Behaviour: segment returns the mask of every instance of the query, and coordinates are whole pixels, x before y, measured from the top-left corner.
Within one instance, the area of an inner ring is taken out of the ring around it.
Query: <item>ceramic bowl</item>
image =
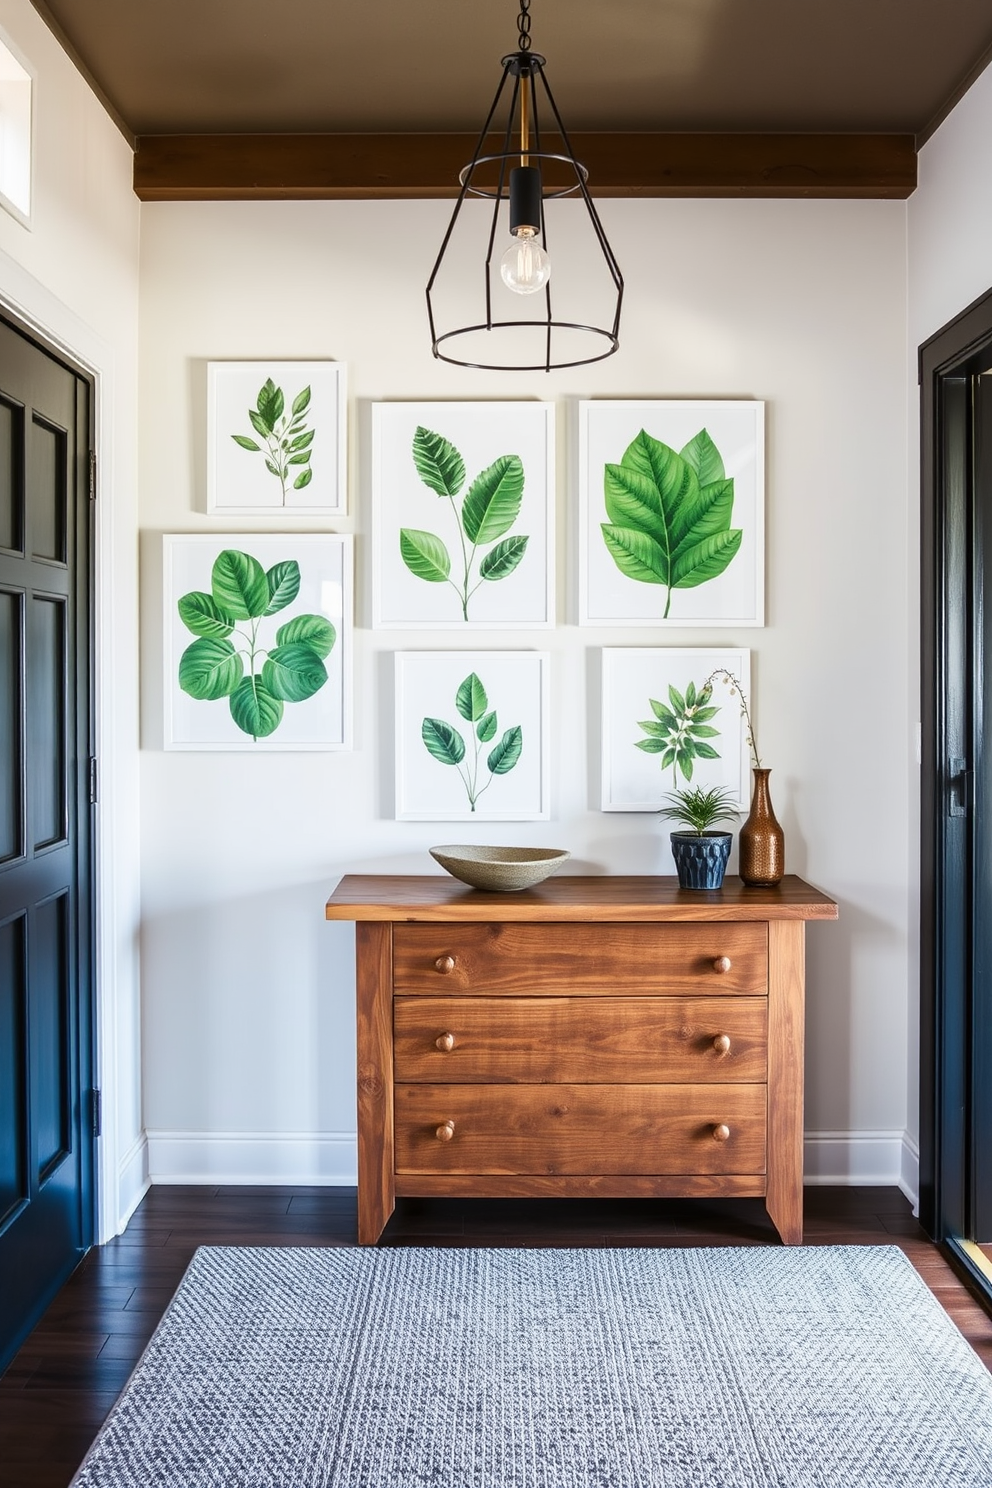
[[[533,886],[554,874],[570,856],[569,851],[551,848],[523,848],[467,845],[444,845],[430,849],[431,855],[448,873],[472,887],[493,891],[516,891]]]

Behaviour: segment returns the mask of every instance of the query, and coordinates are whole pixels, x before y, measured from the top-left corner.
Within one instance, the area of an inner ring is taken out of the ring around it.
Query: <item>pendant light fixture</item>
[[[531,50],[529,0],[520,0],[518,50],[502,58],[503,74],[471,159],[459,175],[460,193],[426,288],[433,356],[452,364],[493,370],[547,371],[599,361],[618,351],[623,278],[587,187],[588,170],[575,156],[544,73],[545,58]],[[547,203],[568,198],[574,200],[556,209],[554,253],[548,247]],[[587,303],[595,307],[598,324],[583,319]],[[493,203],[490,213],[468,198],[483,198]],[[492,149],[493,137],[499,127],[502,133],[502,149]]]

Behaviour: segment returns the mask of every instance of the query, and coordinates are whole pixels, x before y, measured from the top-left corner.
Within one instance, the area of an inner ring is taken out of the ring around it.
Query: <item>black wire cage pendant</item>
[[[471,160],[459,174],[460,192],[426,289],[433,356],[452,364],[489,370],[548,371],[596,362],[617,352],[624,280],[587,187],[587,168],[576,158],[544,73],[545,58],[531,51],[529,0],[520,0],[518,51],[502,58],[503,74]],[[547,203],[573,197],[574,221],[558,219],[553,272],[547,232]],[[481,283],[451,261],[465,250],[478,254],[485,249]],[[572,303],[595,297],[600,324],[569,318]],[[490,147],[502,106],[508,110],[500,150]],[[482,218],[466,203],[469,197],[492,201],[492,210]],[[531,297],[541,313],[526,319],[522,302]],[[446,280],[454,285],[454,292],[445,296]]]

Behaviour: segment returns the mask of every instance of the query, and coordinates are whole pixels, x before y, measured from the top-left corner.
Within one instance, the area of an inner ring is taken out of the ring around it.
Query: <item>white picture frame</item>
[[[371,474],[373,561],[373,624],[376,629],[430,630],[541,629],[555,625],[554,544],[555,467],[555,407],[547,401],[499,402],[402,402],[373,404]],[[499,461],[519,460],[522,489],[515,495],[515,471],[505,470],[502,487],[507,501],[473,502],[470,528],[468,497],[482,474],[503,469]],[[454,474],[447,464],[431,489],[416,464],[415,450],[433,455],[438,438],[454,449],[460,462]],[[448,578],[436,577],[448,565]]]
[[[329,360],[302,361],[272,359],[242,362],[210,361],[207,365],[207,512],[214,515],[286,514],[345,515],[347,508],[347,423],[346,364]],[[279,414],[262,395],[269,383],[283,395]],[[305,406],[295,411],[307,388],[310,396]]]
[[[757,400],[581,400],[578,405],[579,539],[579,624],[590,626],[649,625],[667,629],[706,626],[761,627],[764,623],[764,403]],[[711,501],[705,512],[678,540],[686,545],[681,556],[689,586],[646,576],[673,573],[668,554],[675,512],[685,512],[691,481],[698,499],[701,483],[710,487]],[[637,484],[651,463],[636,447],[643,430],[649,441],[659,441],[680,458],[668,465],[667,498],[649,474],[644,487]],[[726,565],[707,579],[698,576],[722,563]],[[613,505],[608,511],[608,487]]]
[[[671,686],[684,701],[688,701],[690,683],[698,693],[714,672],[728,673],[739,681],[750,704],[750,650],[738,648],[607,647],[602,650],[602,784],[601,809],[605,812],[657,812],[670,792],[692,786],[715,787],[732,792],[737,807],[746,814],[750,797],[750,755],[740,701],[723,676],[714,679],[709,707],[717,707],[718,714],[703,721],[703,729],[718,729],[718,735],[700,735],[700,742],[719,753],[719,759],[694,758],[690,780],[673,767],[659,768],[665,754],[646,752],[642,744],[652,736],[663,744],[666,726],[658,717],[651,700],[679,717],[668,690]],[[650,732],[641,724],[648,724],[660,732]]]
[[[533,651],[469,651],[401,652],[395,654],[395,814],[397,820],[484,822],[550,819],[549,732],[549,653]],[[464,754],[457,760],[457,746],[447,759],[440,757],[438,729],[427,730],[428,721],[457,731]],[[492,769],[492,755],[501,746],[517,755],[507,770]],[[474,705],[465,706],[466,693],[459,690],[474,677],[482,684],[482,695],[474,691]],[[497,715],[490,734],[486,724],[489,713]],[[519,750],[511,736],[520,730]]]
[[[169,534],[163,535],[164,749],[261,753],[291,750],[334,751],[352,747],[352,537],[332,534],[218,534]],[[248,699],[231,685],[252,676],[259,680]],[[260,614],[259,571],[269,588],[268,614]],[[252,736],[249,728],[256,723],[271,731]],[[233,589],[246,603],[227,597]],[[197,644],[204,641],[218,643],[212,649]],[[254,620],[243,617],[246,608],[256,615]],[[278,691],[281,711],[271,700]],[[219,563],[222,554],[238,555]]]

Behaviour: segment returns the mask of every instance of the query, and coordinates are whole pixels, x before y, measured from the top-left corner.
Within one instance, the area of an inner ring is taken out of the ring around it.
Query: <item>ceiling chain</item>
[[[518,18],[518,49],[522,52],[528,51],[531,47],[530,28],[531,30],[530,0],[520,0],[520,12]]]

